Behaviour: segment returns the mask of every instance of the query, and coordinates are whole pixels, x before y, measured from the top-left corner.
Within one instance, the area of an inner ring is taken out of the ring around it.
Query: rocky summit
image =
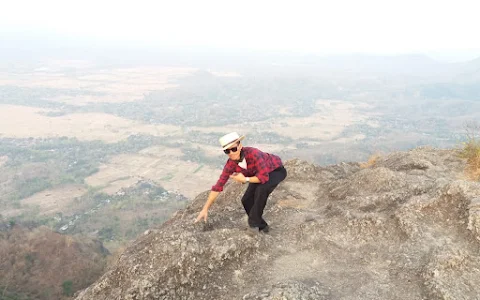
[[[208,191],[198,195],[187,208],[177,212],[172,218],[160,227],[149,230],[136,240],[98,281],[75,296],[79,300],[125,299],[351,299],[480,299],[480,184],[466,180],[464,174],[465,162],[459,158],[455,150],[441,150],[429,148],[420,148],[405,152],[397,152],[377,157],[366,163],[343,163],[324,167],[297,160],[287,161],[288,176],[270,196],[264,216],[270,224],[270,233],[249,235],[245,214],[240,200],[247,185],[230,183],[210,210],[208,223],[192,223],[209,195]]]

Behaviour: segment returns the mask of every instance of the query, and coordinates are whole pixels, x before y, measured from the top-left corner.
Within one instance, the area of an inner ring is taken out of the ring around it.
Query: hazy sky
[[[201,46],[266,50],[288,50],[317,53],[334,53],[357,52],[392,54],[417,52],[435,54],[461,53],[480,56],[480,40],[478,31],[480,27],[480,1],[405,0],[391,1],[357,0],[301,1],[224,0],[214,1],[207,0],[187,1],[136,1],[84,0],[80,1],[56,0],[27,1],[17,0],[7,0],[2,3],[0,11],[0,33],[14,32],[20,36],[24,33],[50,32],[73,37],[91,37],[103,40],[134,42],[147,45]]]

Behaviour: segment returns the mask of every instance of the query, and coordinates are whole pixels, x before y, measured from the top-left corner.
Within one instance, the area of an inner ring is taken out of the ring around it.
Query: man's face
[[[240,158],[240,152],[242,148],[242,145],[239,143],[241,142],[238,142],[229,148],[224,150],[224,151],[228,156],[230,159],[235,160],[239,160]]]

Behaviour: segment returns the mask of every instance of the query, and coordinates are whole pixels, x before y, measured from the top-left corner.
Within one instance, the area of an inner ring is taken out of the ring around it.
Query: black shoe
[[[263,228],[259,230],[264,233],[268,233],[269,231],[269,226],[267,225]]]

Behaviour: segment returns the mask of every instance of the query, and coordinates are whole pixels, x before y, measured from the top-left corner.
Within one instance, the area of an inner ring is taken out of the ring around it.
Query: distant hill
[[[466,62],[460,64],[459,71],[455,79],[456,82],[473,84],[480,85],[480,56],[479,58]],[[480,96],[479,99],[480,101]]]
[[[271,225],[270,233],[251,236],[245,231],[246,221],[240,201],[245,185],[230,183],[211,210],[208,224],[192,224],[206,199],[208,192],[200,194],[189,207],[180,211],[162,226],[147,232],[125,251],[114,266],[94,284],[78,294],[76,300],[128,299],[366,299],[476,299],[480,293],[480,197],[480,183],[463,180],[465,163],[454,150],[440,150],[429,148],[419,148],[406,152],[396,152],[380,157],[374,157],[367,163],[344,163],[323,167],[296,160],[287,161],[288,178],[270,195],[265,216]]]
[[[367,73],[371,72],[376,73],[382,73],[410,75],[422,76],[434,74],[448,65],[448,64],[436,61],[425,55],[418,54],[391,56],[370,55],[362,54],[358,54],[354,55],[342,55],[325,57],[318,60],[318,64],[324,66],[337,70],[349,70],[361,73]]]
[[[108,252],[99,241],[58,234],[45,227],[30,229],[17,225],[4,225],[0,229],[0,299],[40,299],[44,300],[57,299],[66,299],[79,289],[85,288],[100,276],[104,271]]]

